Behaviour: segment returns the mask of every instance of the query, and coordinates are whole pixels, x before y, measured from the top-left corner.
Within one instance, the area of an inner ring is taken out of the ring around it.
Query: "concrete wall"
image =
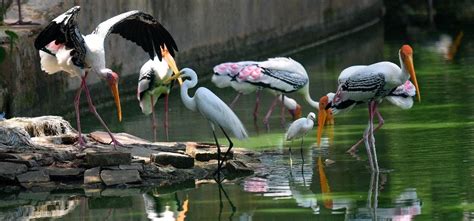
[[[60,13],[76,4],[82,6],[78,22],[83,33],[89,33],[100,22],[119,13],[134,9],[143,10],[155,16],[170,32],[174,36],[180,50],[177,59],[179,68],[188,66],[202,70],[200,74],[209,74],[213,65],[226,60],[237,60],[276,55],[370,21],[381,16],[382,0],[360,0],[356,2],[352,0],[195,0],[140,0],[130,1],[124,0],[104,1],[82,0],[61,2],[50,0],[29,0],[24,2],[24,9],[32,20],[46,23]],[[8,113],[15,116],[20,115],[49,114],[72,110],[72,91],[79,86],[79,80],[60,74],[51,77],[40,71],[37,53],[31,45],[39,30],[35,27],[17,31],[23,34],[21,41],[12,57],[0,65],[2,81],[0,87],[8,88]],[[121,93],[129,94],[133,92],[138,78],[136,74],[141,66],[148,58],[142,49],[118,36],[113,36],[106,41],[107,59],[108,66],[118,72],[122,76]],[[95,95],[109,98],[109,93],[104,83],[98,83]],[[14,17],[16,9],[12,6],[6,17]],[[90,83],[98,82],[97,77],[91,76]]]

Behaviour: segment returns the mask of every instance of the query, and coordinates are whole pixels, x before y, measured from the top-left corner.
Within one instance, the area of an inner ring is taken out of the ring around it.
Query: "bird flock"
[[[119,74],[107,67],[105,59],[104,40],[111,34],[117,34],[124,38],[137,44],[150,58],[140,69],[137,88],[137,98],[143,114],[152,115],[151,128],[156,142],[156,124],[154,107],[158,99],[165,98],[165,112],[164,129],[168,140],[168,96],[175,81],[179,82],[181,99],[185,107],[194,112],[199,112],[209,123],[217,148],[218,163],[216,173],[220,177],[221,170],[233,145],[231,138],[244,139],[248,137],[245,127],[232,109],[241,95],[256,93],[256,100],[253,115],[256,121],[260,102],[260,94],[264,89],[275,97],[263,120],[264,125],[268,125],[270,115],[279,102],[291,115],[294,122],[288,127],[285,137],[286,141],[301,138],[301,146],[305,135],[311,131],[316,120],[318,128],[316,134],[317,143],[320,148],[324,125],[334,123],[333,117],[350,110],[355,106],[363,104],[368,106],[368,125],[360,140],[350,148],[348,152],[354,152],[359,144],[365,143],[371,171],[379,171],[375,146],[374,132],[383,125],[384,121],[377,107],[385,99],[394,105],[403,109],[412,108],[414,95],[421,100],[413,62],[413,49],[408,45],[403,45],[398,52],[401,66],[385,61],[369,65],[357,65],[346,68],[339,74],[337,91],[328,93],[316,101],[310,95],[309,75],[302,64],[290,58],[282,57],[270,58],[264,61],[250,61],[228,62],[216,65],[213,69],[212,82],[219,88],[232,87],[237,93],[235,99],[228,105],[209,89],[200,86],[191,97],[188,90],[198,85],[198,76],[194,70],[186,68],[179,71],[173,57],[178,50],[177,45],[172,36],[152,15],[139,11],[131,11],[120,14],[100,23],[92,33],[83,36],[75,19],[81,7],[75,6],[54,19],[39,34],[33,44],[39,52],[42,70],[49,74],[65,72],[72,77],[80,77],[81,83],[74,100],[77,121],[78,137],[77,147],[81,150],[87,145],[81,134],[79,102],[83,90],[85,92],[89,108],[108,133],[115,148],[121,145],[96,110],[86,82],[89,73],[96,74],[107,82],[111,90],[117,110],[118,120],[122,121],[122,114],[118,86]],[[307,103],[317,111],[317,115],[311,111],[306,117],[302,117],[302,108],[294,99],[287,96],[293,93],[300,94]],[[229,142],[228,150],[222,154],[216,134],[220,130]],[[374,116],[378,117],[378,125],[374,128]],[[283,124],[285,118],[282,111],[281,119]]]

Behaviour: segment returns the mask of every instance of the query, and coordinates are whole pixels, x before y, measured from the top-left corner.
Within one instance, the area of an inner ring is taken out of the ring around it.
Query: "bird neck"
[[[280,101],[282,101],[284,106],[289,110],[293,110],[297,108],[297,102],[293,99],[286,96],[282,94],[280,95],[279,96]]]
[[[186,107],[187,108],[192,111],[197,111],[195,98],[188,95],[188,90],[189,88],[193,88],[197,85],[197,81],[198,81],[196,73],[190,69],[186,68],[182,70],[184,76],[184,74],[185,74],[191,78],[191,80],[185,80],[181,86],[180,95],[181,93],[181,98],[183,103]]]
[[[309,82],[302,90],[304,97],[308,104],[314,108],[317,108],[315,109],[319,110],[319,102],[314,101],[311,97],[309,91]]]

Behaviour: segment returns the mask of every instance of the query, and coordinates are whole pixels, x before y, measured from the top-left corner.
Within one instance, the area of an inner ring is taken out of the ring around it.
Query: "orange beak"
[[[174,74],[179,76],[179,71],[177,67],[176,63],[174,59],[169,52],[166,47],[167,46],[165,46],[161,48],[161,51],[163,59],[167,62],[169,67],[170,67]],[[178,78],[178,81],[181,86],[182,83],[182,79],[180,78]],[[168,83],[172,81],[170,80],[171,81],[167,81],[164,83]]]
[[[414,68],[413,59],[412,55],[407,55],[403,61],[410,75],[410,78],[414,84],[416,89],[417,94],[417,98],[419,102],[421,102],[421,98],[420,91],[418,85]]]
[[[317,144],[319,148],[320,146],[321,138],[324,126],[326,121],[327,113],[324,109],[320,107],[320,111],[318,113],[318,121],[317,138]]]
[[[122,120],[122,115],[120,99],[118,87],[118,82],[110,82],[109,85],[111,89],[113,95],[117,110],[119,122],[123,121]]]

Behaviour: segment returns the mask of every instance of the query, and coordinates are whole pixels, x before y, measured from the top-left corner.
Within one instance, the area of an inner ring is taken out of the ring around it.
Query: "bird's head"
[[[399,51],[399,56],[401,60],[403,63],[404,67],[408,72],[410,76],[410,78],[413,82],[415,86],[417,94],[417,97],[419,102],[421,101],[421,97],[420,92],[418,85],[414,68],[413,59],[413,49],[408,45],[403,45]]]
[[[161,46],[160,46],[162,58],[166,61],[170,69],[173,71],[174,75],[178,75],[179,77],[179,71],[178,69],[175,61],[171,54],[169,52],[165,45]],[[181,78],[178,78],[178,81],[181,86],[182,82]],[[164,83],[169,83],[172,81],[170,80],[171,81],[167,81]]]
[[[328,113],[328,110],[327,110],[329,106],[328,103],[329,103],[329,99],[327,95],[326,95],[322,97],[321,98],[319,102],[318,120],[317,139],[317,143],[319,147],[320,145],[320,143],[321,137]]]
[[[310,112],[307,117],[307,119],[309,119],[313,121],[316,119],[316,115],[312,112]]]
[[[288,109],[289,113],[292,115],[292,119],[295,120],[301,118],[302,114],[302,107],[298,104],[296,104],[296,108],[294,109]]]
[[[104,69],[101,71],[106,81],[107,81],[112,93],[114,97],[114,99],[118,113],[118,118],[121,123],[122,120],[122,114],[120,100],[119,92],[118,87],[118,82],[119,78],[118,74],[109,69]]]

